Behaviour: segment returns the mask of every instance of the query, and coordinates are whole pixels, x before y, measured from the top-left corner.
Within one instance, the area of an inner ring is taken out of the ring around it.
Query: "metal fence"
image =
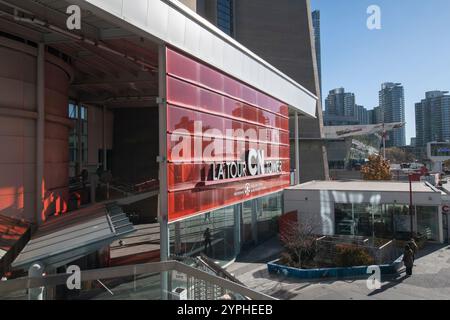
[[[161,292],[160,299],[189,299],[194,300],[213,299],[224,299],[224,295],[228,293],[235,298],[238,296],[247,297],[253,300],[277,300],[268,295],[253,290],[247,287],[198,269],[177,261],[165,261],[161,262],[99,269],[81,271],[81,281],[84,283],[91,281],[119,279],[128,277],[133,279],[143,275],[159,275],[168,279],[168,288],[162,289],[162,285],[159,285]],[[68,278],[73,274],[63,273],[58,274],[53,274],[40,277],[26,277],[3,281],[0,282],[0,299],[7,298],[15,293],[29,291],[34,288],[53,288],[57,286],[66,285]],[[174,292],[178,288],[183,289],[187,296],[177,295]],[[124,299],[133,299],[133,296],[125,292]],[[175,281],[173,275],[182,275],[181,280]],[[184,288],[179,286],[180,282]]]
[[[248,298],[238,293],[229,291],[223,287],[215,285],[204,280],[192,277],[187,277],[187,296],[188,300],[217,300],[226,295],[232,296],[237,299],[242,300],[247,300]],[[171,258],[196,269],[212,275],[220,277],[238,284],[244,286],[244,284],[231,275],[224,269],[211,260],[206,256],[202,254],[200,257],[180,256],[171,256]]]
[[[333,265],[335,264],[338,256],[338,249],[339,245],[348,245],[355,248],[359,248],[365,250],[374,260],[374,264],[389,264],[396,260],[400,254],[400,251],[395,240],[387,240],[378,245],[375,243],[375,239],[371,238],[356,236],[324,236],[316,239],[316,254],[315,261],[323,263]]]

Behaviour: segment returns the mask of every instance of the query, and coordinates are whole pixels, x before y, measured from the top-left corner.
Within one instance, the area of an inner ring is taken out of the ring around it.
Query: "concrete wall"
[[[0,37],[0,144],[1,148],[0,157],[0,214],[35,221],[39,215],[43,218],[54,213],[64,211],[68,198],[68,140],[69,124],[67,111],[68,105],[69,67],[52,55],[46,53],[45,76],[45,134],[43,143],[44,151],[44,167],[42,184],[45,192],[42,196],[44,211],[36,214],[36,122],[37,116],[36,97],[37,49],[14,40]]]
[[[257,0],[237,0],[235,4],[235,39],[241,43],[302,85],[314,94],[318,92],[315,81],[313,59],[311,44],[311,38],[306,1],[302,0]]]
[[[188,7],[195,12],[197,11],[197,0],[178,0],[182,3]]]
[[[266,0],[240,0],[235,2],[235,39],[241,43],[313,93],[320,98],[319,82],[312,30],[312,24],[309,0],[280,0],[276,1]],[[320,140],[323,136],[322,129],[323,123],[321,101],[316,106],[316,119],[301,116],[299,123],[300,138],[308,138],[300,141],[300,179],[302,183],[314,180],[323,180],[329,178],[326,148]]]
[[[317,234],[332,235],[335,233],[335,222],[334,209],[335,203],[352,203],[356,204],[369,203],[376,205],[379,204],[409,204],[409,192],[382,192],[360,191],[340,191],[318,190],[304,190],[286,189],[284,195],[284,211],[287,212],[297,211],[299,222],[306,222],[311,224],[315,227]],[[440,192],[417,192],[413,194],[413,204],[419,206],[435,206],[440,207],[442,199]],[[440,223],[439,227],[440,233],[440,238],[442,241],[442,219],[439,219]],[[439,218],[442,213],[439,209]]]

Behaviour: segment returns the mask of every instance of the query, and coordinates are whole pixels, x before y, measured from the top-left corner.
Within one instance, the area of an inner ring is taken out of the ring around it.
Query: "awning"
[[[134,228],[127,216],[117,204],[112,203],[110,204],[99,204],[95,205],[53,218],[41,225],[37,231],[13,263],[12,267],[16,269],[23,269],[27,270],[33,263],[39,262],[51,267],[56,268],[64,265],[90,254],[107,246],[117,239],[134,231]]]

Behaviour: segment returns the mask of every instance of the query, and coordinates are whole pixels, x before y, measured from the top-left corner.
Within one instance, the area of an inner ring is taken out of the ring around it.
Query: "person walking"
[[[409,246],[410,245],[406,245],[405,247],[402,261],[403,261],[406,268],[406,274],[407,276],[411,276],[412,275],[413,263],[413,252]]]
[[[415,256],[418,249],[418,246],[415,241],[414,238],[411,238],[409,242],[408,241],[408,245],[412,251],[413,255],[413,263],[415,260]]]
[[[208,245],[210,250],[212,246],[211,241],[211,235],[210,230],[211,229],[207,228],[204,233],[203,235],[204,239],[204,251],[207,256],[208,252]]]

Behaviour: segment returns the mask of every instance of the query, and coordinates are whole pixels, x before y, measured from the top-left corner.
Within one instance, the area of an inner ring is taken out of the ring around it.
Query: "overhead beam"
[[[120,39],[132,38],[137,36],[120,28],[108,28],[106,29],[99,29],[99,33],[98,40],[101,41]],[[44,35],[44,42],[49,45],[52,44],[57,44],[62,43],[73,42],[73,40],[65,36],[54,33]]]
[[[122,62],[118,62],[116,57],[112,58],[109,59],[105,57],[105,52],[99,53],[100,49],[97,48],[80,42],[78,45],[85,49],[87,51],[93,56],[97,59],[101,61],[110,67],[116,70],[121,70],[136,77],[137,77],[138,73],[135,69],[125,66],[127,65],[124,65],[129,63],[128,61]],[[116,60],[114,61],[111,60]]]
[[[146,72],[148,73],[141,73],[135,77],[129,76],[117,78],[107,77],[109,78],[94,79],[90,79],[80,80],[70,85],[73,87],[96,86],[103,85],[125,85],[130,83],[141,84],[154,83],[156,87],[157,79],[151,75],[154,74]],[[148,74],[150,76],[144,76]]]
[[[33,28],[28,27],[30,26],[25,26],[16,22],[12,22],[10,19],[1,17],[3,18],[0,18],[0,28],[3,32],[11,34],[17,36],[22,37],[35,42],[42,42],[43,38],[43,37],[42,33]]]

